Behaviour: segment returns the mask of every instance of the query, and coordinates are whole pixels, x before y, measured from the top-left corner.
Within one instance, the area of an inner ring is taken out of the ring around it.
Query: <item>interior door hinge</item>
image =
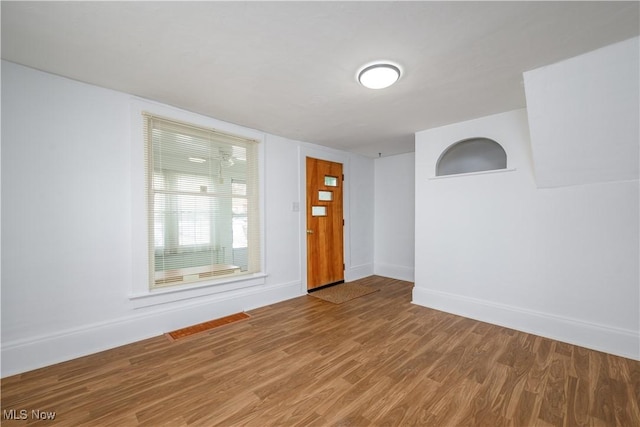
[[[346,270],[345,264],[343,262],[343,270]]]
[[[343,218],[343,227],[345,224],[345,220]]]
[[[342,174],[342,180],[344,183],[344,174]]]

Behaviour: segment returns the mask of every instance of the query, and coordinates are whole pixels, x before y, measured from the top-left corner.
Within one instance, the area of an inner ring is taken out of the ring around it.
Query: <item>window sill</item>
[[[204,281],[192,284],[177,286],[163,287],[129,295],[129,299],[133,302],[134,308],[139,308],[168,303],[195,298],[214,295],[232,291],[241,290],[257,286],[264,285],[267,274],[263,273],[254,273],[252,274],[245,274],[236,276]]]
[[[486,175],[491,174],[511,172],[516,171],[516,168],[512,168],[508,169],[501,169],[482,171],[465,173],[445,175],[429,177],[428,180],[436,180],[453,178],[473,176],[480,175]]]

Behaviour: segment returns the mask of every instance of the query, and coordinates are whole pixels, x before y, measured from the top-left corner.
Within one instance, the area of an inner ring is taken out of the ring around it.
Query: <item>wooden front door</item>
[[[343,234],[343,164],[306,157],[306,195],[307,245],[307,289],[309,290],[344,280]]]

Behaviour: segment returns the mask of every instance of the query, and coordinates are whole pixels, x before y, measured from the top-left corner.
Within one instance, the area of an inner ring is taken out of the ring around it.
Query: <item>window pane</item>
[[[242,196],[246,196],[246,183],[234,179],[233,181],[232,179],[232,194],[235,195]]]
[[[206,189],[212,184],[210,179],[206,176],[196,175],[188,175],[180,174],[175,176],[175,181],[172,186],[174,190],[181,191],[185,191],[197,193],[198,192],[202,192],[202,186]]]
[[[322,191],[322,190],[318,192],[318,200],[323,201],[332,201],[333,199],[333,193],[330,191]]]
[[[243,161],[247,161],[247,157],[246,153],[247,151],[245,147],[236,146],[232,146],[232,154],[233,158]]]
[[[338,179],[337,177],[329,176],[325,176],[324,179],[324,184],[325,186],[336,187],[338,186]]]
[[[210,243],[211,221],[210,202],[209,197],[203,196],[197,196],[177,195],[178,227],[178,243],[180,246],[201,245]]]
[[[236,249],[241,248],[245,248],[248,246],[247,231],[248,222],[246,216],[239,217],[234,217],[232,222],[233,224],[233,248]]]
[[[164,174],[161,172],[156,171],[153,175],[153,188],[157,190],[161,190],[165,189],[165,183]]]
[[[326,216],[327,214],[327,210],[326,206],[312,206],[312,216]]]
[[[248,210],[248,203],[247,199],[233,198],[232,201],[232,211],[234,215],[245,215],[246,217]]]
[[[164,194],[155,194],[154,199],[154,244],[156,248],[163,248],[165,245],[165,226],[166,204],[166,198]]]

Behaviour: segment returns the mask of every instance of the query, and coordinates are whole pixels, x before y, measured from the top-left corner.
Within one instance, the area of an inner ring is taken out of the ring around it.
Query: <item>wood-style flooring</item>
[[[173,342],[162,336],[1,380],[3,425],[42,424],[116,426],[144,425],[265,426],[412,426],[640,426],[640,362],[619,357],[421,307],[410,303],[412,284],[374,276],[358,281],[381,290],[338,306],[307,295],[249,312],[252,318]],[[33,419],[32,410],[56,413],[54,421]],[[24,409],[28,415],[25,421],[6,420]]]

